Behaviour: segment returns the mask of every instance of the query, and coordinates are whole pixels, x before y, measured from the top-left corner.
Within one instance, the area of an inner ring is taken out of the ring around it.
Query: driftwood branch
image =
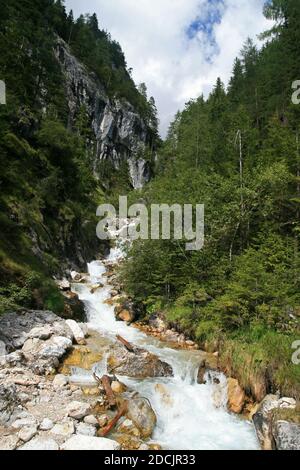
[[[134,348],[132,344],[127,341],[119,335],[116,336],[116,337],[118,341],[122,343],[129,352],[134,352]]]
[[[101,378],[98,377],[94,371],[93,375],[94,379],[100,384],[101,384],[104,390],[108,400],[110,407],[112,407],[116,406],[116,399],[113,391],[111,387],[111,379],[109,376],[105,375]]]
[[[111,382],[110,378],[106,375],[104,375],[101,380],[103,388],[104,388],[110,407],[114,407],[116,404],[116,399],[113,391],[111,387]]]
[[[120,418],[124,416],[127,411],[128,407],[128,406],[127,402],[124,402],[120,408],[116,416],[110,421],[106,427],[102,429],[102,430],[99,434],[100,437],[104,437],[108,435],[114,428],[120,419]]]

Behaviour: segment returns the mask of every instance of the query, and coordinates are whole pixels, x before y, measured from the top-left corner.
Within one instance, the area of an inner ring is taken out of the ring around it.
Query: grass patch
[[[267,392],[276,392],[278,389],[282,395],[293,397],[298,400],[300,399],[300,366],[292,364],[292,353],[293,355],[292,343],[298,338],[294,335],[286,335],[273,331],[268,330],[263,327],[256,326],[245,330],[243,330],[231,337],[227,338],[222,342],[221,355],[221,364],[230,366],[233,374],[237,376],[242,386],[247,390],[253,389],[254,383],[262,380],[266,385]]]

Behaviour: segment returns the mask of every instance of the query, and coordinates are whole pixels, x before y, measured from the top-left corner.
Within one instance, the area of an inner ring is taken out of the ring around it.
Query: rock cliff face
[[[100,179],[100,170],[101,162],[109,162],[115,170],[118,170],[123,162],[127,162],[129,175],[132,185],[135,189],[140,188],[151,178],[149,165],[142,157],[147,145],[148,133],[146,124],[130,103],[116,99],[110,99],[103,86],[94,73],[90,73],[71,53],[67,44],[62,39],[57,38],[55,50],[55,54],[61,66],[65,81],[66,93],[69,111],[69,126],[73,127],[79,112],[84,108],[88,119],[92,137],[90,144],[92,151],[92,163],[95,176]]]

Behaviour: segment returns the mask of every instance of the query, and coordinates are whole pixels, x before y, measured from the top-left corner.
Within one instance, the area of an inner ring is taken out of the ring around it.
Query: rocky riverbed
[[[243,414],[254,423],[259,443],[262,449],[300,449],[300,425],[294,418],[297,406],[295,399],[271,395],[266,396],[262,403],[252,403],[235,378],[224,378],[218,367],[218,351],[211,355],[198,350],[199,346],[156,316],[146,323],[134,323],[138,316],[133,300],[126,296],[118,282],[115,271],[116,262],[102,261],[103,270],[101,280],[86,273],[70,273],[70,280],[59,281],[60,288],[65,292],[78,291],[84,291],[86,297],[85,306],[90,312],[91,318],[87,324],[61,318],[48,311],[29,311],[9,313],[0,318],[0,449],[47,450],[107,449],[142,450],[167,448],[171,445],[173,427],[181,424],[181,420],[190,416],[202,416],[202,406],[212,414],[211,421],[218,420],[221,434],[227,429],[234,442],[236,432],[249,440],[249,448],[255,448],[254,437],[244,425],[241,418],[231,418],[224,408],[235,415]],[[185,445],[195,448],[227,446],[220,441],[215,429],[206,429],[192,431]],[[90,299],[96,304],[100,301],[109,308],[100,322]],[[137,341],[130,342],[115,334],[119,330]],[[162,442],[157,438],[170,433],[170,441]],[[180,403],[190,395],[190,403]],[[111,318],[110,311],[115,311],[115,319]],[[181,371],[186,359],[186,372]],[[155,354],[163,348],[162,355]],[[177,402],[182,409],[180,415]],[[208,416],[207,427],[211,424]],[[173,354],[179,359],[173,360]]]
[[[99,362],[105,354],[108,358],[109,368],[130,377],[163,376],[172,375],[172,368],[152,354],[140,348],[135,348],[132,353],[119,343],[101,337],[98,333],[89,331],[84,324],[79,324],[72,320],[63,320],[50,312],[27,311],[22,314],[10,313],[1,318],[0,325],[2,336],[2,352],[12,351],[1,356],[0,367],[0,449],[12,450],[17,449],[71,450],[79,448],[88,449],[117,449],[160,448],[152,442],[147,447],[143,440],[150,438],[156,423],[156,417],[149,403],[112,376],[111,388],[116,398],[116,404],[111,407],[104,389],[97,381],[79,386],[71,383],[69,375],[73,367],[85,367],[88,371],[92,364]],[[98,437],[114,416],[118,407],[124,402],[128,403],[127,410],[115,431],[114,440]]]

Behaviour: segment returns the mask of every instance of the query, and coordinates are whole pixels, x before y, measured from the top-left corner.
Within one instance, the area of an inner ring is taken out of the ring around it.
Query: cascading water
[[[160,378],[137,380],[124,377],[119,377],[122,381],[145,397],[149,399],[156,413],[158,420],[153,439],[166,449],[183,450],[206,450],[210,449],[221,450],[251,450],[259,449],[254,428],[252,424],[226,411],[226,378],[221,374],[214,378],[207,377],[207,385],[197,385],[197,372],[203,353],[199,351],[192,351],[174,350],[163,343],[122,322],[116,320],[113,307],[104,302],[110,298],[111,289],[104,274],[106,270],[104,263],[100,261],[94,261],[88,267],[90,278],[89,284],[102,283],[104,287],[91,294],[89,286],[84,284],[75,284],[74,289],[85,304],[88,318],[89,327],[114,340],[117,333],[134,344],[142,347],[153,353],[173,367],[174,378]],[[85,382],[92,379],[92,371],[88,373],[80,370],[75,370],[72,380],[77,382],[81,380]],[[119,248],[112,250],[108,260],[116,263],[122,256],[122,250]],[[97,367],[97,373],[103,375],[106,371],[106,358]]]

